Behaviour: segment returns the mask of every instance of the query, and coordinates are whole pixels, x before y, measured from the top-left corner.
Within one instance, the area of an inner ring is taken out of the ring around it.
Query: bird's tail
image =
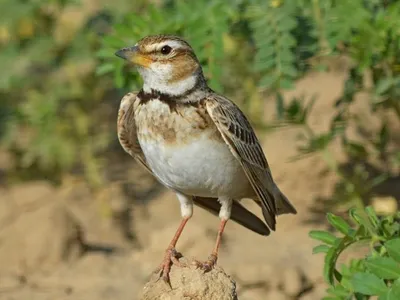
[[[277,191],[275,199],[275,203],[277,211],[277,215],[288,214],[297,214],[297,212],[295,208],[290,202],[286,196],[280,191],[278,187],[276,187]]]

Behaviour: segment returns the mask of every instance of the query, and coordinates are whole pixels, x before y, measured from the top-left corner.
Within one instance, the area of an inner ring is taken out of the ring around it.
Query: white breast
[[[238,198],[246,196],[248,189],[248,182],[240,165],[230,152],[227,145],[208,139],[206,133],[198,139],[184,145],[167,146],[161,143],[145,141],[140,143],[150,167],[158,179],[167,186],[187,194],[208,197],[226,196]]]
[[[204,130],[199,134],[198,128],[192,139],[190,129],[190,118],[178,121],[171,122],[179,127],[184,125],[177,123],[187,120],[186,132],[187,136],[184,142],[178,139],[175,143],[166,142],[161,135],[156,135],[154,139],[150,138],[151,132],[144,128],[139,128],[139,142],[148,164],[160,182],[172,189],[191,195],[209,197],[217,197],[224,196],[232,198],[241,198],[249,196],[249,191],[252,191],[249,183],[244,173],[240,164],[232,154],[225,142],[221,139],[217,139],[212,137],[216,129],[215,127]],[[155,118],[146,118],[146,120],[153,119]],[[165,105],[157,103],[158,106]],[[148,110],[152,107],[147,107],[147,114]],[[176,117],[180,117],[179,113]]]

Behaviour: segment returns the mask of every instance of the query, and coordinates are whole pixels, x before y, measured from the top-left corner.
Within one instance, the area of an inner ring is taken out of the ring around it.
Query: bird
[[[276,229],[276,216],[283,214],[297,214],[296,209],[278,187],[273,178],[265,155],[253,128],[245,115],[235,103],[212,90],[208,85],[201,65],[193,49],[187,41],[176,35],[159,34],[142,37],[135,45],[116,50],[115,55],[127,61],[129,65],[135,66],[143,81],[143,87],[137,92],[129,92],[122,98],[118,112],[117,130],[119,141],[123,149],[154,176],[163,185],[174,192],[180,204],[182,220],[166,251],[158,270],[162,279],[169,283],[169,275],[172,265],[181,266],[178,259],[183,256],[176,250],[176,245],[186,224],[193,215],[194,204],[220,217],[220,223],[214,248],[205,262],[196,261],[196,266],[206,272],[212,270],[217,263],[222,234],[229,219],[260,235],[267,236]],[[245,198],[253,199],[260,207],[264,221],[246,208],[240,201]]]

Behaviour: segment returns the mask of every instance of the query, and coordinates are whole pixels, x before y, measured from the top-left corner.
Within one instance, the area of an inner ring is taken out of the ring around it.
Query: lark
[[[115,54],[136,66],[143,80],[143,88],[137,93],[129,93],[122,98],[118,115],[118,136],[123,149],[155,176],[158,181],[175,193],[180,203],[182,220],[170,244],[167,249],[159,270],[163,279],[169,282],[169,273],[173,263],[179,266],[180,253],[175,248],[178,240],[186,224],[193,214],[194,203],[220,217],[220,224],[214,249],[206,262],[197,262],[197,266],[205,271],[211,270],[217,262],[221,238],[227,221],[231,219],[254,232],[266,236],[276,229],[276,215],[288,213],[296,214],[296,210],[274,182],[271,171],[258,139],[248,120],[240,109],[231,101],[225,97],[216,93],[208,86],[200,64],[191,46],[184,40],[176,36],[168,35],[155,35],[142,38],[136,45],[119,50]],[[253,199],[261,209],[265,222],[244,207],[239,201],[244,198]]]

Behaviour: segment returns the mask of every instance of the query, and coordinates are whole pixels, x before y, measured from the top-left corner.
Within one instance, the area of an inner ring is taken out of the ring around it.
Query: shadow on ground
[[[385,197],[390,197],[395,199],[400,207],[400,176],[390,176],[380,183],[372,187],[369,183],[383,174],[383,170],[367,162],[360,163],[360,161],[351,161],[341,165],[339,168],[346,179],[338,181],[335,185],[332,196],[326,197],[317,197],[310,209],[310,217],[304,221],[308,224],[326,224],[326,212],[330,211],[334,213],[341,214],[338,210],[338,206],[341,204],[345,204],[351,206],[351,201],[356,194],[362,195],[362,199],[364,206],[371,205],[374,197],[384,198]],[[358,170],[361,166],[366,177],[361,179]],[[349,190],[349,184],[354,183],[355,191]]]

